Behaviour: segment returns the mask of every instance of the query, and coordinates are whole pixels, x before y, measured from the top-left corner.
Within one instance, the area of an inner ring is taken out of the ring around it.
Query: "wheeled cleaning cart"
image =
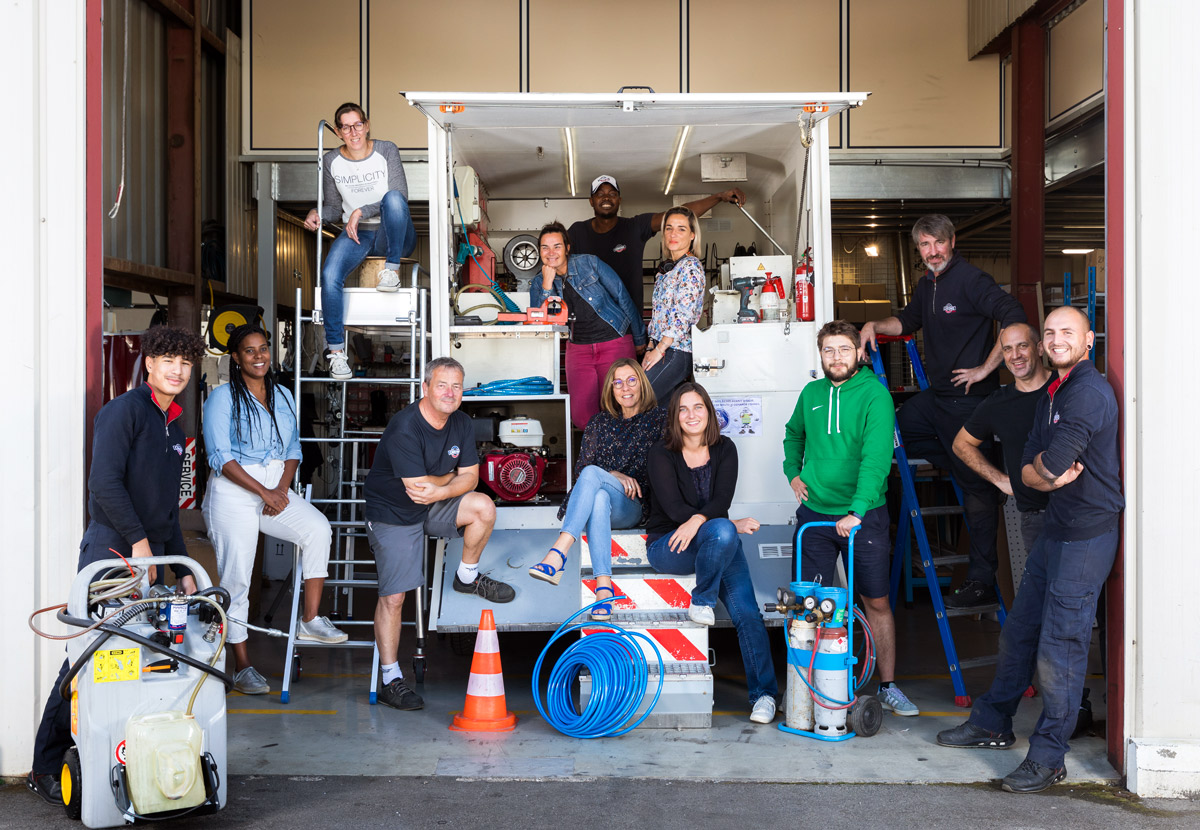
[[[819,582],[800,580],[801,538],[806,529],[823,526],[834,527],[836,522],[809,522],[797,528],[793,546],[793,582],[778,589],[778,603],[765,604],[765,610],[786,613],[786,633],[788,668],[784,722],[778,726],[782,731],[824,741],[838,742],[858,736],[869,737],[877,733],[882,723],[882,706],[874,695],[857,695],[858,688],[870,678],[874,668],[873,638],[865,617],[854,605],[854,537],[859,527],[850,530],[846,567],[848,588],[826,587]],[[856,682],[852,668],[859,662],[853,651],[855,616],[864,626],[864,657],[861,674]]]
[[[67,814],[91,828],[120,827],[140,819],[156,820],[221,809],[226,803],[226,785],[221,776],[226,764],[226,693],[233,681],[224,671],[225,612],[229,594],[214,586],[202,567],[189,557],[169,556],[134,560],[136,568],[116,558],[86,565],[74,579],[66,609],[58,612],[59,621],[85,630],[67,643],[69,671],[58,691],[70,700],[72,747],[65,756],[61,784]],[[148,585],[146,565],[162,566],[183,564],[193,572],[199,590],[193,595],[176,594],[170,587]]]

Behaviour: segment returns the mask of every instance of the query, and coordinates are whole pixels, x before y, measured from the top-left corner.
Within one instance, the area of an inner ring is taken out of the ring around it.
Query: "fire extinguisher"
[[[815,320],[814,279],[811,258],[811,247],[805,251],[796,269],[795,276],[795,303],[796,317],[797,321],[810,322]]]

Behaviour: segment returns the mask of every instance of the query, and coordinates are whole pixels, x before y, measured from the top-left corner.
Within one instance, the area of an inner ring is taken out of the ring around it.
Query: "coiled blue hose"
[[[570,737],[581,738],[615,737],[627,733],[642,723],[658,702],[664,683],[664,666],[661,653],[652,639],[638,632],[629,632],[609,622],[584,622],[572,624],[573,620],[600,604],[612,602],[622,597],[613,597],[587,605],[561,624],[540,654],[534,669],[532,687],[535,704],[544,719],[558,731]],[[539,686],[542,664],[552,644],[562,637],[586,627],[607,629],[581,638],[567,647],[550,672],[543,704]],[[634,638],[641,638],[653,647],[659,663],[659,681],[653,700],[641,716],[626,726],[648,689],[649,670],[645,656]],[[586,710],[578,714],[572,695],[574,682],[585,667],[591,674],[591,693]]]
[[[516,379],[502,379],[468,389],[463,389],[463,396],[522,396],[545,395],[553,394],[554,390],[552,382],[548,378],[537,376],[531,376],[526,378]]]

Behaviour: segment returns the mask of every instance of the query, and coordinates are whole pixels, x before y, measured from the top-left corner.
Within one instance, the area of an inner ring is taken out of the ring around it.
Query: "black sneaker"
[[[60,783],[52,774],[45,774],[37,775],[30,771],[26,781],[28,789],[39,796],[49,804],[60,807],[64,806]]]
[[[956,748],[977,748],[1008,749],[1015,744],[1015,736],[1012,732],[1004,733],[997,733],[986,730],[967,721],[954,728],[939,732],[936,737],[937,743],[942,746]]]
[[[456,573],[453,582],[453,589],[459,593],[475,594],[486,600],[497,603],[506,603],[512,601],[515,597],[515,591],[511,586],[493,579],[480,572],[472,583],[463,583]]]
[[[946,607],[951,608],[968,608],[993,604],[995,600],[986,584],[979,581],[967,579],[963,582],[957,590],[944,600]]]
[[[378,702],[398,710],[407,711],[423,709],[424,700],[408,686],[402,678],[397,678],[383,687],[378,694]]]
[[[1023,761],[1019,767],[1002,780],[1001,787],[1004,791],[1012,793],[1034,793],[1042,791],[1065,778],[1066,772],[1065,765],[1057,769],[1045,766],[1028,758]]]

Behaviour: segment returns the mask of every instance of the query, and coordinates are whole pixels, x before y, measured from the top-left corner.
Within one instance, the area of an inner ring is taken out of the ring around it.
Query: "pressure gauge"
[[[820,611],[827,617],[831,615],[835,609],[836,606],[834,600],[830,598],[826,598],[821,601],[820,606]]]

